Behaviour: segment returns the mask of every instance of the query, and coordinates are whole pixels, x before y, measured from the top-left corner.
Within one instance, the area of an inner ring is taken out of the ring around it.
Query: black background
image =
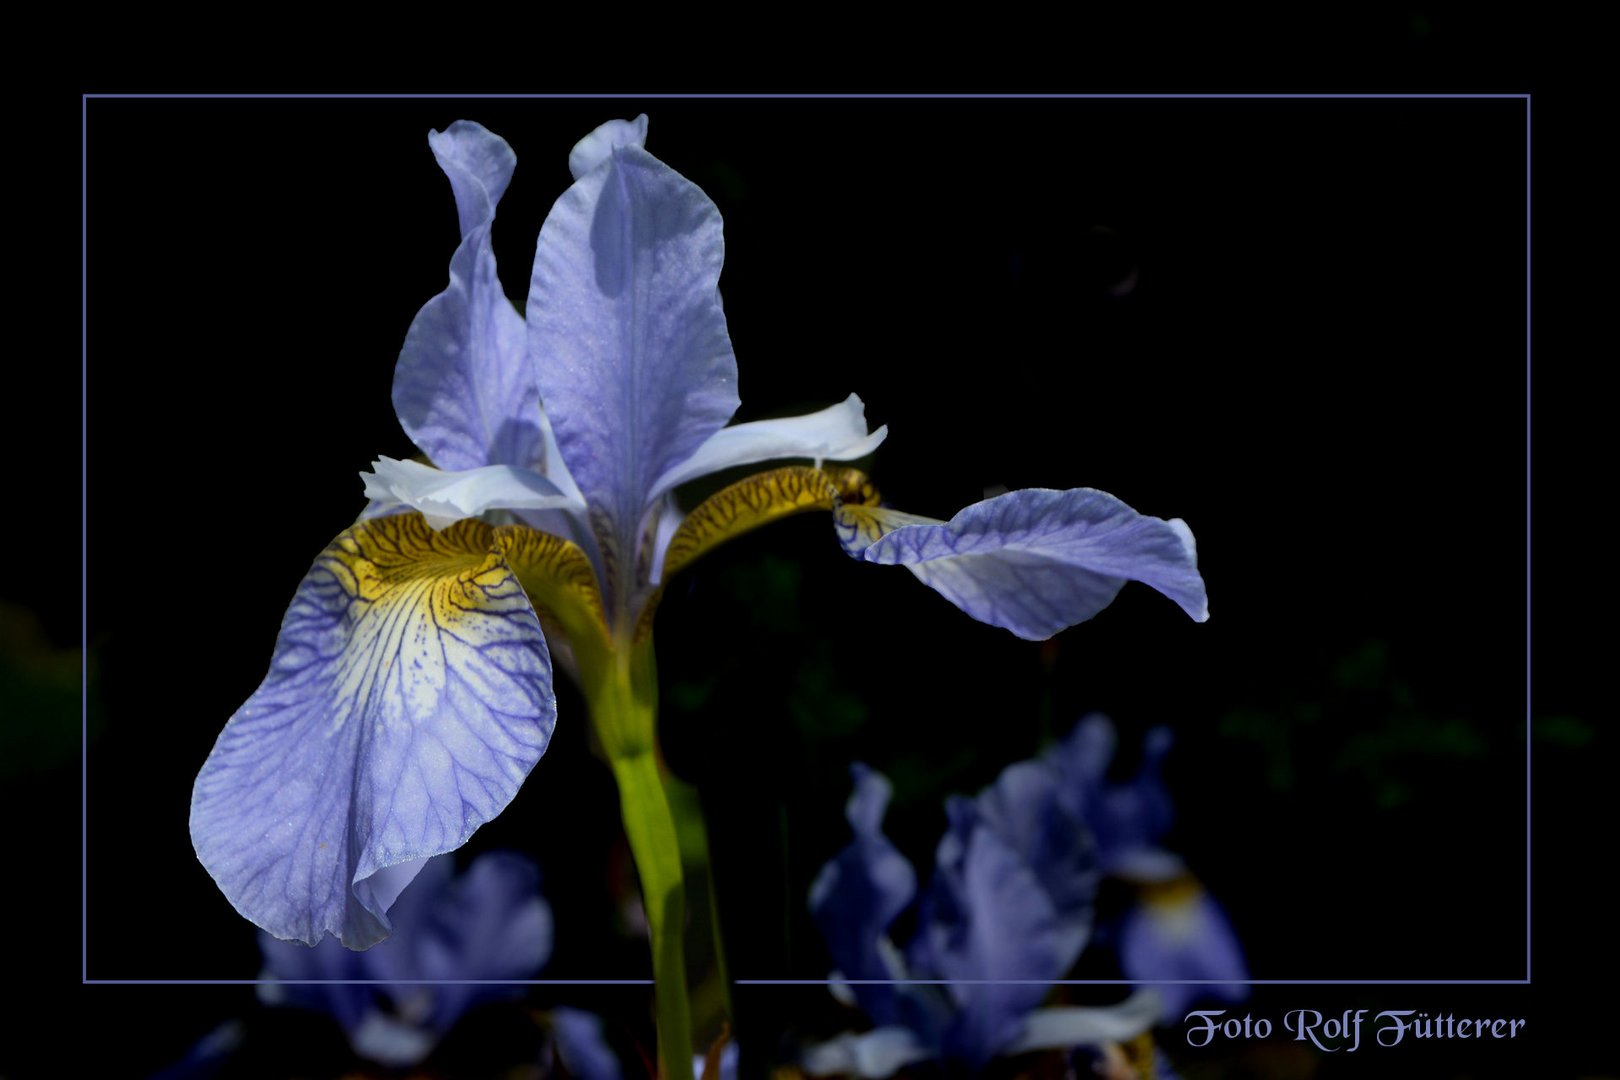
[[[906,575],[846,561],[822,520],[793,521],[730,546],[671,588],[658,624],[668,758],[705,793],[734,977],[820,977],[828,964],[802,909],[808,879],[841,842],[846,764],[859,756],[897,779],[889,832],[926,868],[945,793],[972,791],[1090,708],[1113,714],[1129,747],[1150,724],[1176,729],[1169,779],[1181,814],[1171,840],[1232,913],[1257,978],[1522,978],[1525,974],[1525,105],[1518,101],[329,101],[96,101],[89,108],[88,606],[96,704],[89,776],[88,974],[92,978],[244,978],[257,970],[254,939],[194,861],[184,827],[190,781],[220,726],[261,677],[282,609],[312,555],[359,510],[358,471],[377,453],[410,453],[386,400],[394,355],[415,308],[441,288],[456,232],[452,205],[422,136],[463,115],[506,135],[521,160],[495,234],[508,294],[522,302],[535,231],[566,179],[566,148],[603,118],[652,113],[649,148],[709,191],[727,220],[726,306],[741,373],[742,420],[829,403],[854,389],[891,432],[872,473],[896,506],[944,517],[995,485],[1103,487],[1148,513],[1186,518],[1197,535],[1214,618],[1200,627],[1140,585],[1095,620],[1038,647],[970,622]],[[638,975],[645,963],[605,918],[618,827],[607,772],[590,756],[579,699],[566,691],[554,744],[513,806],[468,847],[522,846],[542,863],[562,933],[549,977]],[[166,1025],[143,1024],[142,1060],[163,1061],[248,1000],[239,990]],[[786,991],[744,991],[739,1020],[771,1034],[817,1007]],[[1545,754],[1573,766],[1585,730],[1574,702],[1537,690],[1537,714],[1555,720]],[[130,991],[119,1008],[167,1013],[183,991]],[[1496,1011],[1524,1013],[1502,989]]]

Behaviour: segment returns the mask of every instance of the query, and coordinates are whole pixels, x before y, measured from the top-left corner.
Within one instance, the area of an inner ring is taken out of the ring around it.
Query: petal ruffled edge
[[[1091,617],[1110,604],[1127,579],[1144,582],[1173,600],[1198,622],[1208,619],[1207,598],[1190,529],[1181,521],[1144,516],[1113,496],[1087,487],[1067,490],[1027,489],[1009,492],[967,507],[945,523],[870,506],[840,508],[839,529],[846,551],[866,561],[886,565],[902,565],[972,617],[1031,640],[1042,640]]]
[[[443,529],[458,521],[496,509],[527,510],[559,509],[584,514],[584,501],[542,474],[509,465],[495,465],[463,470],[442,470],[416,462],[381,456],[373,462],[373,472],[360,472],[366,496],[374,502],[366,510],[368,517],[387,513],[395,506],[407,506],[420,512],[433,529]]]
[[[644,148],[649,124],[648,115],[641,114],[632,120],[610,120],[602,124],[577,142],[570,152],[568,162],[571,175],[577,181],[607,160],[617,148],[629,146]]]
[[[809,458],[818,470],[825,461],[851,462],[873,452],[886,438],[888,431],[886,424],[869,432],[861,398],[852,392],[843,402],[812,413],[791,417],[753,421],[722,428],[703,443],[692,456],[660,477],[652,489],[654,497],[679,485],[728,468],[775,460]]]

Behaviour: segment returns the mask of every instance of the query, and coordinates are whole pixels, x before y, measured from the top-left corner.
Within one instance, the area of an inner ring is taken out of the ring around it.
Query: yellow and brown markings
[[[805,466],[790,466],[756,474],[729,486],[714,494],[688,514],[670,541],[664,561],[663,581],[713,548],[750,530],[791,515],[813,510],[835,511],[840,505],[878,503],[879,495],[865,475],[850,469],[823,470]]]
[[[469,519],[437,532],[430,528],[419,513],[378,518],[357,524],[338,536],[320,559],[346,594],[367,605],[383,602],[402,590],[430,604],[434,616],[442,626],[458,621],[464,613],[486,606],[488,594],[502,583],[508,573],[502,554],[495,549],[492,529]]]
[[[500,550],[534,604],[554,617],[578,648],[583,643],[580,636],[600,634],[605,639],[607,631],[603,601],[596,574],[586,553],[572,541],[522,526],[504,526],[495,530]]]

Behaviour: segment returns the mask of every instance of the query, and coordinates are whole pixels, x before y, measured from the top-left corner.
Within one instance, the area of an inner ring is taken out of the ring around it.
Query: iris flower
[[[946,804],[948,827],[937,848],[933,879],[917,904],[916,932],[903,951],[887,937],[887,930],[914,901],[917,881],[911,865],[880,831],[891,788],[883,777],[862,764],[854,767],[855,788],[846,811],[855,839],[817,874],[809,905],[838,968],[837,981],[877,1026],[870,1033],[850,1035],[813,1049],[804,1062],[809,1072],[882,1076],[913,1062],[940,1056],[981,1068],[992,1058],[1034,1050],[1127,1042],[1158,1022],[1176,1022],[1195,998],[1207,995],[1241,1001],[1246,970],[1235,934],[1219,908],[1174,854],[1157,846],[1172,822],[1172,804],[1159,772],[1171,741],[1165,728],[1149,732],[1138,773],[1123,782],[1107,778],[1118,740],[1108,718],[1092,713],[1046,754],[1010,765],[976,798],[953,797]],[[1096,942],[1093,905],[1104,874],[1137,884],[1142,897],[1108,933],[1124,976],[1151,989],[1109,1009],[1039,1007],[1051,983],[1066,976],[1087,944]],[[945,988],[905,980],[943,980]]]
[[[314,944],[327,934],[362,949],[388,936],[390,905],[428,857],[455,849],[507,805],[545,750],[555,721],[551,646],[564,642],[620,788],[622,808],[652,921],[657,972],[663,925],[679,925],[680,869],[655,757],[652,619],[664,580],[721,542],[789,513],[829,510],[845,552],[869,564],[902,565],[972,617],[1036,640],[1095,615],[1129,579],[1149,583],[1201,621],[1208,613],[1190,531],[1183,523],[1144,516],[1094,489],[1014,491],[966,508],[946,523],[888,509],[863,475],[824,464],[867,456],[887,434],[868,430],[858,396],[810,415],[737,424],[737,370],[718,291],[724,248],[719,210],[700,189],[645,150],[647,118],[603,124],[571,150],[572,182],[541,228],[523,315],[502,293],[489,236],[516,163],[509,145],[477,123],[457,122],[428,140],[454,194],[461,234],[446,289],[423,307],[409,328],[396,370],[392,400],[403,428],[431,464],[382,458],[364,478],[371,505],[316,558],[285,615],[265,680],[226,724],[195,783],[189,824],[198,857],[236,909],[275,937]],[[723,469],[788,460],[723,489],[683,516],[673,496],[679,485]]]
[[[957,797],[947,803],[949,825],[937,848],[934,878],[917,905],[917,929],[904,951],[888,938],[887,929],[915,899],[916,877],[910,864],[880,831],[891,788],[884,777],[862,765],[854,767],[855,788],[846,810],[855,840],[821,870],[811,888],[810,907],[839,971],[835,980],[875,1023],[874,1030],[812,1047],[802,1059],[807,1073],[882,1077],[915,1062],[937,1058],[961,1062],[978,1071],[996,1056],[1124,1042],[1144,1034],[1159,1014],[1159,999],[1139,993],[1112,1007],[1038,1007],[1055,980],[1065,977],[1089,939],[1097,878],[1095,845],[1084,825],[1067,815],[1050,774],[1029,762],[1009,767],[997,784],[975,800]]]
[[[532,862],[512,852],[488,852],[476,858],[458,878],[449,856],[432,859],[390,911],[398,933],[364,953],[346,949],[329,937],[313,949],[260,934],[265,967],[258,997],[268,1004],[289,1004],[324,1013],[339,1021],[359,1055],[386,1065],[408,1065],[421,1061],[466,1012],[482,1002],[516,994],[518,989],[502,981],[531,979],[549,960],[553,944],[552,911],[539,891],[539,872]],[[314,983],[309,980],[349,980]]]

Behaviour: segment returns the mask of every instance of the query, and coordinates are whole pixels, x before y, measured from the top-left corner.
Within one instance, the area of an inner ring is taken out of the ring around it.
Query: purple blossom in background
[[[890,791],[887,780],[862,764],[851,770],[856,784],[846,811],[855,839],[821,870],[811,888],[810,908],[836,966],[836,986],[874,1022],[874,1030],[813,1047],[803,1058],[807,1072],[881,1077],[916,1061],[946,1057],[980,1069],[992,1058],[1030,1051],[1123,1042],[1141,1035],[1156,1022],[1175,1021],[1187,1003],[1208,993],[1234,1001],[1243,997],[1243,986],[1153,986],[1110,1008],[1040,1007],[1053,981],[1065,978],[1092,937],[1096,891],[1105,872],[1137,883],[1145,894],[1111,935],[1123,973],[1132,980],[1243,980],[1247,973],[1231,926],[1176,856],[1156,846],[1172,822],[1172,808],[1159,771],[1170,737],[1162,728],[1148,734],[1139,773],[1123,783],[1106,778],[1117,740],[1108,719],[1093,714],[1045,755],[1011,765],[975,799],[953,797],[946,803],[948,826],[936,850],[934,876],[917,904],[917,930],[903,951],[887,937],[888,928],[916,897],[916,872],[880,830]],[[865,980],[949,980],[949,986],[861,983]]]
[[[1174,820],[1173,806],[1159,770],[1172,743],[1169,729],[1155,728],[1145,735],[1141,767],[1130,780],[1114,784],[1105,779],[1117,742],[1112,724],[1102,715],[1087,715],[1068,736],[1041,759],[1058,774],[1065,804],[1086,823],[1097,842],[1099,864],[1106,872],[1136,886],[1140,897],[1112,930],[1123,975],[1152,985],[1163,1001],[1163,1021],[1176,1023],[1194,1001],[1208,997],[1234,1002],[1246,999],[1247,968],[1235,933],[1221,908],[1187,869],[1180,857],[1158,846]],[[1206,986],[1184,984],[1207,979]]]
[[[1107,1008],[1037,1007],[1053,981],[1067,973],[1087,940],[1096,878],[1090,841],[1079,824],[1068,821],[1074,866],[1033,867],[1025,853],[1061,844],[1062,827],[1040,827],[1038,837],[1003,834],[1011,814],[1026,822],[1024,796],[1045,797],[1046,813],[1064,814],[1049,785],[1027,770],[1012,770],[979,801],[955,798],[948,805],[949,826],[938,847],[934,879],[920,901],[917,933],[904,953],[887,938],[887,926],[913,899],[916,878],[905,858],[883,837],[879,825],[891,791],[886,778],[859,764],[847,812],[856,840],[824,867],[812,885],[809,907],[838,968],[837,979],[964,980],[945,986],[904,983],[881,985],[846,984],[842,988],[878,1026],[808,1049],[801,1062],[808,1073],[883,1077],[906,1065],[935,1058],[956,1059],[977,1070],[997,1056],[1131,1039],[1149,1028],[1157,1015],[1158,999],[1144,994]]]
[[[645,150],[647,118],[606,123],[577,143],[568,159],[574,182],[555,203],[540,232],[524,316],[502,292],[490,237],[497,206],[516,169],[512,148],[482,126],[461,120],[428,141],[452,188],[461,232],[446,289],[423,306],[408,330],[396,370],[392,401],[403,428],[432,464],[380,458],[363,478],[372,505],[325,549],[297,588],[276,640],[268,676],[224,727],[193,786],[189,827],[198,857],[234,908],[274,937],[314,945],[330,933],[350,948],[369,948],[391,933],[390,907],[430,857],[454,850],[508,805],[547,747],[555,721],[552,658],[535,603],[565,631],[570,656],[623,654],[647,627],[665,578],[729,537],[793,512],[829,510],[846,553],[869,564],[902,565],[972,617],[1036,640],[1096,615],[1130,579],[1151,584],[1200,621],[1209,613],[1191,532],[1183,522],[1142,516],[1111,495],[1090,489],[1014,491],[967,507],[946,523],[889,509],[860,474],[820,466],[870,454],[887,430],[869,431],[858,396],[807,416],[729,424],[738,406],[737,369],[717,288],[724,248],[719,210],[701,190]],[[726,468],[807,459],[816,467],[774,468],[730,486],[685,514],[674,496],[678,486]]]
[[[431,859],[393,906],[394,936],[368,951],[353,951],[331,938],[312,948],[260,934],[265,966],[259,992],[265,1003],[294,1005],[331,1015],[343,1027],[358,1055],[389,1066],[419,1062],[469,1009],[484,1002],[521,996],[522,986],[442,984],[459,980],[526,980],[534,977],[550,956],[553,940],[552,912],[539,891],[539,871],[530,860],[512,853],[493,852],[481,855],[457,878],[450,857]],[[288,985],[292,980],[384,980],[384,985]],[[434,980],[440,985],[411,985]]]

